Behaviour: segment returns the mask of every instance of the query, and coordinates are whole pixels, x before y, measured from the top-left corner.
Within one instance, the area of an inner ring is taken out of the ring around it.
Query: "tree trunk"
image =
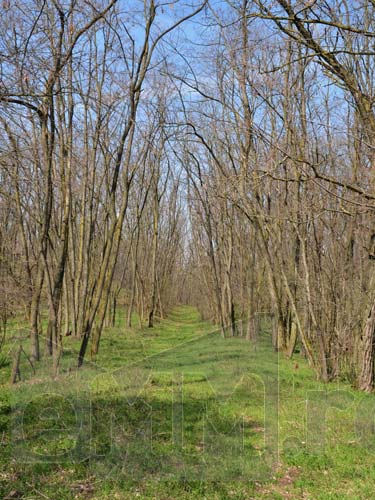
[[[375,301],[374,301],[367,319],[364,332],[362,339],[361,365],[361,369],[358,380],[358,388],[363,391],[370,392],[373,390],[374,380],[374,358],[375,324]]]

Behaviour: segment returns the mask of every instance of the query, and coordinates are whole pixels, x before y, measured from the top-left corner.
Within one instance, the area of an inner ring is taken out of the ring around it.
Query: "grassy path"
[[[66,342],[61,377],[56,381],[50,381],[43,364],[31,381],[21,383],[15,389],[0,385],[0,499],[13,492],[14,497],[62,499],[81,498],[104,499],[270,499],[371,499],[375,490],[375,445],[373,423],[375,400],[373,396],[363,396],[344,384],[323,385],[315,381],[312,373],[302,359],[285,361],[272,351],[266,325],[256,343],[250,343],[241,338],[223,339],[189,307],[180,307],[153,329],[126,329],[120,316],[118,326],[105,332],[98,357],[88,362],[81,372],[70,369],[75,364],[78,342],[70,338]],[[26,364],[21,367],[24,375],[30,375]]]

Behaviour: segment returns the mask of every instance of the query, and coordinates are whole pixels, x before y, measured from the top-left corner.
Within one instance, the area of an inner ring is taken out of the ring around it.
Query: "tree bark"
[[[361,360],[361,368],[358,380],[358,388],[363,391],[368,392],[372,392],[374,385],[374,358],[375,336],[375,300],[368,315],[362,339]]]

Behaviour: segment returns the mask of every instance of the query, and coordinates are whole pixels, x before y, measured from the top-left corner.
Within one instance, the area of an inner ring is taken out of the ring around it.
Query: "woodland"
[[[14,314],[23,314],[30,324],[30,358],[40,359],[41,312],[48,310],[47,349],[57,372],[65,334],[82,338],[77,364],[83,364],[88,347],[97,352],[104,325],[113,323],[119,299],[126,303],[129,327],[135,310],[140,321],[152,328],[155,316],[163,317],[176,302],[196,304],[203,316],[235,335],[237,319],[253,319],[258,311],[268,311],[276,317],[275,347],[291,357],[298,341],[317,376],[325,380],[347,375],[364,391],[373,389],[375,317],[373,254],[374,166],[374,2],[287,2],[265,3],[253,1],[186,4],[145,2],[35,2],[3,2],[1,21],[1,305],[2,337],[6,335],[7,320]]]
[[[190,307],[222,337],[252,343],[267,319],[270,347],[284,360],[304,362],[317,382],[343,382],[366,394],[374,390],[375,320],[375,2],[371,0],[39,0],[2,0],[0,22],[0,356],[6,369],[7,346],[11,339],[15,346],[9,376],[13,385],[21,377],[20,360],[22,354],[36,374],[42,363],[54,380],[61,375],[66,346],[73,341],[77,347],[72,365],[78,372],[99,356],[107,332],[121,321],[122,330],[155,331],[179,306]],[[22,324],[22,335],[15,332],[14,323]]]

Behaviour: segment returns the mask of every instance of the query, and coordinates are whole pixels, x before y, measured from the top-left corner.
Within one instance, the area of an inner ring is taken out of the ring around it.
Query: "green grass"
[[[374,433],[375,397],[362,395],[343,383],[323,385],[317,381],[303,358],[287,361],[272,351],[266,322],[255,344],[240,338],[224,338],[209,324],[201,321],[196,311],[188,307],[179,307],[153,329],[125,328],[123,311],[115,328],[104,331],[99,354],[95,359],[89,359],[82,370],[75,370],[79,342],[71,337],[64,339],[64,355],[58,380],[50,380],[49,360],[39,363],[35,376],[25,358],[20,371],[24,381],[11,388],[5,383],[9,378],[10,365],[5,363],[0,372],[0,452],[0,498],[15,491],[27,498],[69,499],[74,498],[113,499],[245,499],[256,498],[363,499],[372,498],[375,487],[375,444]]]

